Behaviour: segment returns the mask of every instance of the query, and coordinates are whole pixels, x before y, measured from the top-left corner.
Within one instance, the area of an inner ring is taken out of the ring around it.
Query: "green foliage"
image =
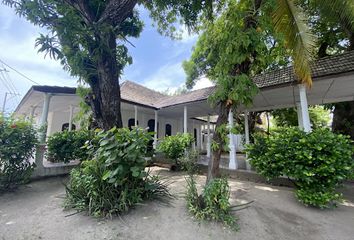
[[[46,155],[48,161],[55,162],[62,162],[67,163],[72,160],[78,160],[82,161],[87,160],[89,156],[87,150],[83,148],[86,142],[91,140],[93,136],[93,132],[86,130],[80,130],[76,131],[67,131],[59,132],[55,133],[48,138],[47,143],[47,151]]]
[[[349,177],[354,168],[354,163],[353,159],[354,149],[351,141],[346,136],[333,134],[329,129],[319,128],[308,134],[296,128],[283,128],[276,131],[267,137],[259,136],[255,138],[255,144],[247,147],[251,165],[262,175],[269,179],[285,175],[294,180],[297,188],[296,195],[303,204],[323,208],[327,207],[341,199],[341,195],[335,192],[341,182]]]
[[[333,119],[332,126],[332,130],[337,133],[345,134],[350,136],[353,141],[354,139],[354,102],[340,102],[342,103],[338,103],[334,104]]]
[[[91,93],[91,89],[83,86],[78,86],[76,89],[76,94],[80,97],[79,108],[79,112],[75,115],[74,120],[74,121],[79,123],[80,127],[83,129],[89,129],[89,127],[93,117],[92,114],[92,110],[89,105],[85,102],[85,98]]]
[[[145,161],[144,157],[147,150],[147,144],[151,139],[151,135],[142,129],[134,128],[131,132],[128,128],[114,129],[98,132],[95,138],[99,143],[88,146],[89,151],[94,152],[94,156],[92,160],[82,162],[81,168],[72,170],[70,181],[67,187],[66,207],[76,208],[79,211],[88,211],[89,215],[100,216],[105,216],[125,212],[135,205],[146,199],[156,198],[170,196],[167,187],[162,183],[158,177],[150,175],[145,169]]]
[[[131,63],[131,59],[124,44],[125,37],[138,37],[142,29],[143,23],[139,20],[137,12],[130,13],[123,17],[119,18],[115,14],[122,10],[107,1],[85,1],[81,7],[71,1],[67,1],[47,0],[43,1],[35,0],[30,2],[23,0],[19,1],[7,0],[3,0],[3,3],[14,8],[17,14],[24,17],[32,23],[48,29],[49,34],[45,35],[41,34],[36,41],[36,46],[39,47],[39,51],[44,53],[54,59],[59,60],[66,70],[70,71],[71,75],[78,76],[84,81],[88,83],[92,83],[94,79],[98,79],[99,75],[97,69],[102,54],[106,54],[106,57],[111,56],[117,60],[118,74],[120,74],[124,66]],[[116,48],[110,49],[109,40],[111,36],[120,40],[120,44],[115,44]]]
[[[257,92],[257,88],[250,80],[250,76],[244,72],[236,74],[231,74],[235,71],[235,67],[250,57],[250,50],[259,52],[249,73],[258,71],[257,68],[264,64],[261,56],[265,56],[266,46],[263,41],[264,34],[251,29],[246,31],[243,28],[243,19],[248,14],[247,10],[249,6],[245,6],[234,1],[228,1],[228,5],[218,19],[212,24],[205,24],[205,28],[203,32],[200,36],[189,61],[184,62],[183,66],[187,76],[187,87],[192,87],[197,79],[201,76],[205,75],[217,85],[215,94],[210,99],[211,103],[216,104],[220,101],[225,101],[229,99],[238,104],[247,104],[251,103],[252,98]]]
[[[286,109],[279,109],[271,111],[271,113],[274,118],[276,125],[279,126],[285,127],[292,126],[298,126],[298,117],[297,112],[295,108],[288,108]],[[325,127],[329,126],[330,118],[330,111],[326,109],[322,106],[311,106],[313,107],[309,107],[309,110],[310,120],[313,128]]]
[[[178,165],[180,164],[179,159],[184,156],[185,152],[190,148],[193,141],[193,137],[189,134],[179,133],[178,134],[171,136],[167,136],[159,143],[158,147],[158,151],[162,152],[170,159],[174,161]]]
[[[30,122],[26,122],[22,120],[17,120],[10,118],[4,118],[0,115],[0,190],[5,189],[10,189],[28,181],[32,173],[35,165],[29,161],[34,156],[34,152],[37,144],[36,132]]]
[[[184,156],[180,158],[179,165],[180,163],[181,170],[186,171],[191,174],[196,173],[198,170],[198,161],[199,153],[197,150],[189,149],[185,154]]]
[[[182,23],[187,27],[189,31],[198,31],[199,26],[201,22],[206,19],[210,19],[220,10],[226,1],[225,0],[219,1],[221,0],[216,1],[210,0],[203,1],[177,0],[155,0],[153,1],[144,1],[143,3],[150,12],[150,16],[156,23],[158,30],[160,33],[173,38],[179,38],[181,33],[178,28],[179,26],[175,23]],[[218,10],[213,13],[213,10]]]
[[[230,194],[230,188],[228,182],[226,178],[216,179],[212,180],[205,186],[202,194],[198,196],[198,192],[197,185],[195,179],[193,175],[186,178],[187,184],[187,191],[186,195],[187,207],[189,211],[196,219],[200,220],[219,221],[230,227],[235,230],[237,229],[236,219],[231,213],[231,207],[229,202]]]

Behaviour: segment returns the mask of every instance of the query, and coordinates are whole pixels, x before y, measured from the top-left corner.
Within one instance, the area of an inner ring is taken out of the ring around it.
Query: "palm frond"
[[[346,27],[348,31],[354,31],[354,1],[352,0],[313,0],[317,8],[318,7],[322,13],[333,18],[334,18],[338,19],[340,23]]]
[[[300,7],[295,4],[293,0],[277,0],[277,5],[272,17],[274,25],[276,31],[283,34],[286,42],[286,47],[291,51],[293,62],[294,71],[296,76],[300,82],[305,84],[311,88],[312,83],[310,63],[313,60],[315,43],[315,37],[310,31],[305,19],[304,11]]]

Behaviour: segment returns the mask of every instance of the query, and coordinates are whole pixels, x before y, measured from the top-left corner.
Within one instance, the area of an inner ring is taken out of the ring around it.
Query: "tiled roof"
[[[349,51],[339,55],[325,57],[320,59],[313,63],[311,67],[312,71],[312,76],[314,79],[325,76],[349,72],[354,71],[354,51]],[[252,80],[260,89],[269,87],[278,86],[284,84],[289,84],[297,81],[293,71],[293,67],[292,66],[277,70],[276,70],[255,76]],[[169,97],[158,103],[158,107],[165,107],[180,104],[198,101],[207,99],[210,94],[214,91],[215,87],[210,87],[190,92],[182,95]]]
[[[322,58],[314,62],[311,67],[312,72],[312,76],[314,79],[317,78],[335,74],[344,73],[354,71],[354,51],[349,51],[339,55],[330,56]],[[284,68],[255,76],[253,80],[259,88],[264,88],[284,84],[296,82],[297,80],[294,74],[292,66]]]
[[[208,98],[212,94],[216,87],[210,87],[193,91],[177,96],[168,96],[145,87],[139,84],[130,81],[126,81],[121,84],[121,96],[123,101],[132,102],[157,109],[175,105],[184,104],[204,100]],[[321,77],[354,71],[354,51],[349,51],[340,55],[330,56],[318,60],[312,64],[312,77],[315,79]],[[253,80],[260,89],[277,86],[285,84],[290,84],[297,81],[294,75],[292,67],[285,67],[285,68],[269,72],[255,76]],[[32,86],[33,90],[44,92],[65,93],[75,93],[75,88],[42,86]]]
[[[185,94],[175,96],[171,96],[164,99],[163,99],[156,104],[160,108],[176,105],[184,103],[193,102],[194,102],[207,99],[213,92],[215,88],[216,87],[207,87],[209,88],[205,88],[185,93]]]
[[[129,81],[125,81],[120,85],[121,91],[121,97],[122,99],[130,102],[134,102],[140,104],[153,107],[158,108],[157,102],[161,101],[164,99],[169,97],[165,95],[156,91],[150,89],[136,83]]]

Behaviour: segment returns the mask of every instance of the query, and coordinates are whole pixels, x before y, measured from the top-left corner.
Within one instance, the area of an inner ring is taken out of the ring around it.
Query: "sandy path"
[[[319,210],[305,207],[297,202],[290,188],[273,186],[243,181],[231,180],[233,202],[243,203],[252,200],[256,200],[250,208],[237,212],[240,228],[240,232],[233,232],[215,223],[199,223],[194,221],[187,212],[185,207],[184,192],[184,176],[161,170],[161,175],[166,175],[175,182],[171,185],[171,190],[178,198],[172,201],[170,207],[157,202],[150,202],[138,207],[120,218],[100,220],[81,214],[65,217],[74,211],[63,211],[62,204],[65,191],[62,183],[66,178],[53,178],[34,182],[26,186],[22,187],[18,191],[0,196],[0,239],[11,240],[26,240],[39,239],[58,240],[81,239],[86,240],[115,239],[151,239],[155,240],[176,239],[194,240],[217,239],[242,239],[287,240],[303,239],[354,240],[354,186],[348,186],[344,189],[347,200],[345,204],[333,210]],[[204,177],[199,177],[200,183],[204,183]]]

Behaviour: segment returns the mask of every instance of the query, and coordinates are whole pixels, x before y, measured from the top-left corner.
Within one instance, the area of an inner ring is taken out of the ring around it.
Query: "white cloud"
[[[45,30],[35,26],[23,19],[16,16],[12,9],[2,5],[0,5],[0,22],[2,23],[0,27],[0,49],[2,50],[0,54],[0,59],[9,65],[36,82],[42,85],[75,86],[76,84],[76,79],[72,78],[68,73],[63,70],[59,62],[46,58],[45,60],[43,54],[38,54],[34,46],[35,44],[35,40],[38,36],[40,32],[45,32]],[[0,68],[5,68],[9,71],[7,80],[12,82],[18,92],[23,96],[34,83],[31,82],[18,74],[9,68],[0,64]],[[14,109],[14,108],[21,98],[17,97],[15,98],[11,98],[6,105],[6,109],[9,111]],[[2,81],[0,83],[0,102],[2,103],[5,93],[9,91]]]
[[[193,86],[193,90],[196,90],[209,87],[214,86],[213,82],[209,80],[209,79],[205,77],[201,77],[197,82],[196,80],[196,83],[194,87]]]
[[[185,74],[183,69],[180,63],[171,63],[165,65],[156,71],[155,73],[143,80],[142,84],[147,87],[154,90],[160,91],[164,91],[168,90],[168,92],[173,93],[179,88],[183,87],[185,84]],[[212,86],[215,86],[209,79],[205,77],[201,77],[196,83],[192,90],[196,90]]]
[[[183,85],[184,84],[185,74],[181,65],[181,63],[170,63],[165,65],[158,69],[155,73],[148,77],[143,80],[143,85],[154,90],[160,91],[164,91],[168,89],[169,91],[173,92]]]
[[[181,34],[181,41],[184,43],[193,43],[197,40],[198,36],[197,34],[193,33],[189,33],[188,29],[183,25],[184,26],[181,26],[179,30],[180,30]]]

